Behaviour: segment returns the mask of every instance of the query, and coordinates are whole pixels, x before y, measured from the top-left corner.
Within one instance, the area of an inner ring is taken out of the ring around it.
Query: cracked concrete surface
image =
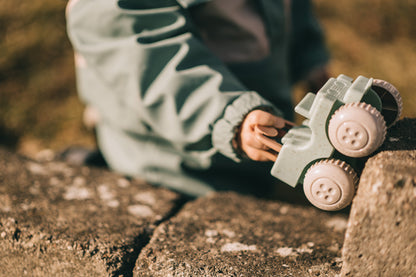
[[[149,240],[154,228],[174,211],[181,202],[180,195],[161,188],[156,188],[136,180],[129,180],[119,175],[100,169],[82,167],[77,169],[58,162],[38,163],[0,149],[0,263],[3,276],[21,276],[27,273],[31,276],[80,276],[131,275],[134,264],[140,250]]]
[[[127,179],[119,175],[102,169],[70,166],[59,162],[37,162],[0,148],[0,260],[1,276],[335,276],[341,273],[347,276],[354,276],[366,269],[367,261],[371,261],[375,273],[383,269],[380,265],[389,268],[389,262],[398,262],[393,259],[384,259],[370,251],[380,245],[391,258],[404,255],[413,259],[414,247],[407,234],[414,233],[407,229],[415,225],[413,204],[415,197],[405,192],[410,188],[408,178],[415,180],[414,174],[416,141],[413,136],[416,129],[416,119],[404,119],[391,129],[381,151],[372,158],[364,171],[349,219],[347,210],[335,213],[322,212],[303,201],[291,201],[299,198],[298,191],[294,191],[295,197],[283,200],[266,200],[230,192],[212,194],[186,203],[181,195],[165,189],[155,187],[140,181]],[[372,221],[365,220],[360,211],[372,208]],[[416,273],[411,263],[406,263],[406,277]],[[401,215],[399,225],[379,224],[384,221],[397,220],[397,214]],[[389,208],[384,211],[386,194],[397,201],[387,202]],[[370,195],[367,188],[371,182],[371,189],[383,192]],[[386,231],[386,236],[373,236],[381,230]],[[403,198],[408,202],[409,209],[404,209]],[[393,237],[402,239],[395,243]],[[348,234],[344,244],[344,233]],[[384,245],[398,246],[393,248]]]
[[[322,276],[333,276],[340,271],[341,250],[347,219],[345,214],[329,214],[313,208],[276,201],[268,201],[232,193],[216,193],[186,204],[177,215],[157,228],[150,242],[140,254],[134,270],[134,276],[307,276],[313,273]]]

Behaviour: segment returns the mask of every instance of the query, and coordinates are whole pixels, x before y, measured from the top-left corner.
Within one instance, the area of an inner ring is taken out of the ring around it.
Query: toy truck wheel
[[[351,157],[364,157],[369,155],[379,148],[384,141],[386,133],[386,124],[382,116],[379,111],[370,105],[365,103],[349,103],[338,109],[332,116],[328,126],[328,136],[330,141],[336,150],[345,155]]]
[[[311,166],[305,175],[303,187],[304,188],[304,192],[309,201],[315,206],[323,210],[330,211],[334,211],[342,209],[349,205],[353,198],[358,180],[357,174],[355,172],[348,164],[342,161],[333,159],[329,160],[327,159],[318,162]]]
[[[374,78],[373,83],[371,88],[377,93],[382,103],[381,113],[384,118],[386,122],[387,127],[391,126],[400,118],[402,110],[403,102],[402,104],[402,99],[398,90],[391,84],[383,80],[375,79]]]

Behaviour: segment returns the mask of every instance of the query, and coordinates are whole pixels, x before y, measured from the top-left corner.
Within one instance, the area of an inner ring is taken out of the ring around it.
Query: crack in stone
[[[143,233],[139,234],[134,240],[134,242],[133,251],[125,251],[129,253],[128,254],[122,257],[121,265],[119,269],[112,273],[112,276],[116,276],[131,277],[133,276],[133,270],[139,255],[141,251],[149,242],[153,233],[153,229],[145,229]],[[126,248],[130,248],[132,247],[126,246]]]
[[[125,251],[126,255],[121,258],[121,265],[118,270],[112,273],[112,276],[132,277],[134,268],[138,258],[142,250],[147,246],[151,239],[153,235],[155,228],[164,222],[169,221],[172,217],[176,216],[187,202],[191,200],[191,199],[185,196],[180,196],[175,204],[176,204],[168,214],[159,220],[155,221],[154,228],[145,228],[143,232],[136,237],[134,239],[133,247],[127,245],[122,247],[124,247],[127,249],[133,249],[133,251]],[[112,264],[107,264],[109,268]]]

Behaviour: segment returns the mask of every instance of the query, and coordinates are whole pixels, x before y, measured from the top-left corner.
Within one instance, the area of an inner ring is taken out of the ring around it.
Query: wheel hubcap
[[[312,196],[318,201],[323,204],[330,205],[336,203],[341,197],[341,190],[337,183],[332,180],[328,178],[320,178],[313,183],[311,187]]]
[[[337,133],[337,137],[340,144],[349,149],[356,150],[362,149],[367,145],[368,141],[368,134],[363,126],[357,122],[349,121],[350,122],[345,122],[338,128]]]

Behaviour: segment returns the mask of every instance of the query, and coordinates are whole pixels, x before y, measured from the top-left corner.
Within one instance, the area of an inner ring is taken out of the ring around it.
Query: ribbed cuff
[[[224,116],[215,123],[213,128],[212,141],[213,145],[219,152],[237,162],[241,161],[242,157],[233,146],[233,140],[240,125],[247,114],[251,111],[260,108],[270,108],[273,114],[277,116],[282,116],[282,112],[276,108],[273,104],[263,98],[255,92],[247,92],[242,95],[232,102],[225,110]]]

